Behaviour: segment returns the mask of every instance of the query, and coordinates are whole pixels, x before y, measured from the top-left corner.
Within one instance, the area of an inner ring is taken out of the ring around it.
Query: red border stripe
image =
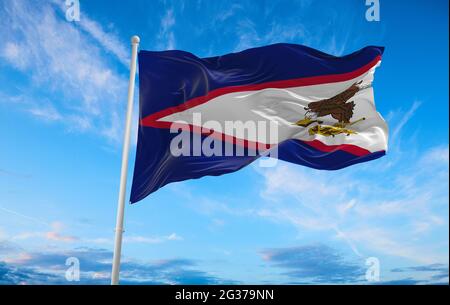
[[[370,151],[355,145],[350,144],[330,145],[325,144],[322,142],[318,140],[314,140],[310,141],[301,141],[304,143],[311,146],[312,147],[323,152],[333,152],[339,150],[347,152],[352,154],[356,156],[363,156],[371,153]]]
[[[178,126],[189,129],[194,132],[199,132],[199,128],[189,124],[184,124],[178,123],[172,127],[173,122],[157,121],[166,116],[186,110],[205,103],[219,96],[234,92],[262,90],[268,88],[286,88],[306,86],[345,81],[355,78],[367,72],[381,60],[381,54],[369,63],[353,71],[340,74],[334,74],[277,81],[255,84],[225,87],[210,91],[206,95],[194,98],[182,104],[165,109],[147,116],[139,121],[141,126],[168,129]],[[358,146],[349,144],[333,145],[327,145],[318,140],[311,141],[301,141],[318,150],[325,152],[332,152],[338,150],[342,150],[357,156],[364,156],[372,152]],[[270,148],[270,144],[266,144],[240,139],[219,132],[215,132],[211,134],[215,138],[251,148]],[[209,134],[213,131],[202,129],[200,133],[205,134]]]
[[[379,55],[369,63],[358,69],[347,73],[326,75],[285,80],[269,82],[259,84],[255,84],[225,87],[210,91],[206,95],[194,98],[182,104],[164,109],[160,111],[147,116],[140,120],[140,125],[161,128],[167,128],[159,125],[156,121],[163,117],[192,108],[205,103],[212,99],[225,94],[244,91],[254,91],[269,88],[286,88],[306,86],[345,81],[355,78],[367,72],[381,60],[381,56]]]
[[[196,126],[190,124],[166,122],[159,122],[164,123],[167,129],[173,128],[175,130],[183,130],[212,137],[221,141],[225,141],[233,144],[243,146],[261,152],[271,148],[275,146],[274,144],[266,144],[262,143],[234,137],[220,132],[205,128]],[[359,157],[367,155],[372,153],[368,150],[355,145],[349,144],[332,145],[328,145],[316,139],[311,141],[299,140],[308,145],[320,151],[330,153],[339,150],[347,152]]]

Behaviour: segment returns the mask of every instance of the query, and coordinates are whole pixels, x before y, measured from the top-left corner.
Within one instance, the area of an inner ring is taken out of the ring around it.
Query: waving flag
[[[383,48],[371,46],[346,56],[336,57],[304,46],[291,44],[276,44],[216,57],[200,58],[185,51],[139,52],[140,117],[136,158],[130,202],[137,202],[168,183],[212,175],[220,175],[236,171],[252,162],[263,154],[293,163],[323,170],[334,170],[383,156],[387,148],[387,125],[375,108],[372,85],[375,70],[381,60]]]

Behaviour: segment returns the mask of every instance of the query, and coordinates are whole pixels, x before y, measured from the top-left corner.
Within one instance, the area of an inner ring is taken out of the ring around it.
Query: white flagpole
[[[118,285],[119,281],[119,277],[121,253],[123,229],[124,215],[125,201],[128,165],[129,148],[131,124],[133,106],[133,102],[135,83],[137,51],[140,40],[139,36],[133,36],[131,39],[132,52],[131,56],[130,73],[126,119],[122,157],[120,184],[118,202],[117,215],[115,233],[115,240],[113,260],[111,280],[111,285]]]

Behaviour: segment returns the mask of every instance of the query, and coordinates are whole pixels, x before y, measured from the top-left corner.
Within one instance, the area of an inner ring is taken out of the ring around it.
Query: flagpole
[[[111,285],[118,285],[119,281],[119,277],[120,265],[122,242],[124,215],[125,201],[128,165],[129,148],[131,124],[135,83],[137,51],[140,40],[139,36],[133,36],[131,39],[132,52],[131,57],[130,72],[127,107],[126,120],[122,153],[122,158],[120,182],[115,233],[115,239],[112,270],[111,281]]]

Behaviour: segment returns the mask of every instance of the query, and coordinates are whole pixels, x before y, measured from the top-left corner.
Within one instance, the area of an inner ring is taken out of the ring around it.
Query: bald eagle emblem
[[[318,123],[308,129],[309,134],[312,135],[319,134],[323,136],[333,136],[340,134],[345,134],[348,136],[357,132],[348,127],[366,119],[364,117],[351,122],[355,105],[355,101],[348,101],[354,97],[356,93],[363,89],[370,87],[370,85],[362,87],[358,86],[363,82],[361,81],[353,84],[344,91],[330,98],[309,103],[307,107],[303,108],[306,110],[305,117],[293,124],[306,128],[314,123]],[[330,125],[323,125],[323,121],[318,118],[331,115],[331,117],[337,120],[337,123]]]

